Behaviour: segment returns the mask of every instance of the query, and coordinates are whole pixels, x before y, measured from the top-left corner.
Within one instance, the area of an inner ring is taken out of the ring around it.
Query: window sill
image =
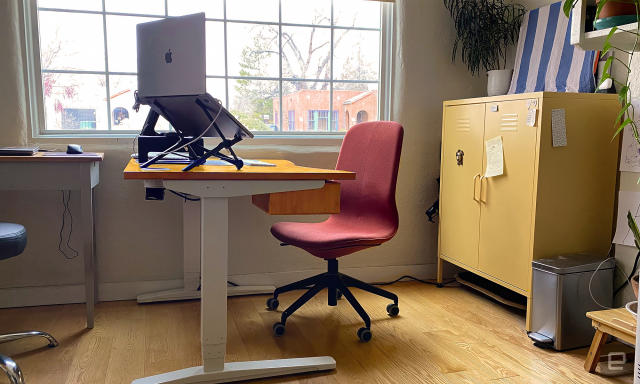
[[[269,151],[297,153],[339,152],[344,135],[257,135],[252,139],[247,139],[233,146],[238,152]],[[107,151],[125,148],[133,150],[135,134],[111,135],[43,135],[31,137],[30,142],[44,147],[53,146],[60,150],[69,143],[74,143],[89,147],[95,151]],[[216,143],[216,139],[205,139],[206,145],[211,146]]]

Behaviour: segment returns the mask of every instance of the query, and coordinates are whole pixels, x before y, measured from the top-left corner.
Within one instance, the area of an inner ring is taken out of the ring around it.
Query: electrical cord
[[[180,197],[188,201],[199,201],[202,199],[198,198],[193,198],[183,193],[172,190],[167,190],[170,192],[175,195]]]
[[[437,282],[425,280],[420,279],[413,276],[408,275],[404,275],[392,281],[386,282],[373,283],[372,285],[376,285],[381,286],[391,285],[402,280],[407,279],[419,282],[424,284],[431,285],[439,285]],[[454,278],[450,280],[441,284],[442,286],[446,286],[456,281]]]
[[[63,212],[62,215],[61,226],[59,234],[59,239],[58,250],[65,258],[69,260],[73,259],[78,256],[79,252],[70,245],[70,241],[73,230],[73,218],[71,212],[69,208],[70,196],[71,192],[69,190],[65,199],[65,191],[61,191],[62,193]],[[67,254],[63,248],[63,236],[64,230],[66,226],[66,218],[67,213],[69,216],[69,225],[70,227],[67,239],[66,240],[66,247],[71,250],[72,254]]]
[[[635,274],[637,270],[640,257],[640,251],[639,251],[636,256],[633,266],[633,267],[629,276],[633,277]],[[614,297],[623,289],[629,284],[630,280],[628,277],[619,287],[615,289],[614,293]]]
[[[187,143],[179,147],[186,147],[194,143],[203,137],[211,128],[214,124],[218,118],[223,108],[221,101],[219,99],[215,99],[218,103],[220,108],[219,108],[217,113],[214,118],[206,129],[198,136]],[[180,149],[178,147],[182,140],[179,138],[177,142],[169,148],[157,155],[149,161],[153,161],[161,157],[166,155],[171,154]]]

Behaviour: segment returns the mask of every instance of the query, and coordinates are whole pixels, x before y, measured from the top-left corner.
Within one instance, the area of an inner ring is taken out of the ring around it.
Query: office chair
[[[396,183],[403,136],[403,126],[394,122],[365,122],[352,127],[345,135],[335,169],[356,172],[356,179],[351,181],[341,181],[341,213],[331,215],[327,220],[317,223],[280,222],[272,225],[271,232],[284,245],[292,245],[302,249],[315,256],[326,260],[328,264],[327,272],[277,288],[272,297],[267,300],[267,308],[271,310],[278,309],[278,294],[298,289],[309,289],[282,313],[281,321],[273,325],[274,335],[279,336],[284,335],[287,318],[324,288],[328,288],[328,306],[336,306],[338,298],[343,294],[366,324],[356,332],[359,339],[365,343],[372,338],[370,318],[351,292],[349,287],[355,287],[394,301],[386,307],[388,314],[393,317],[399,314],[397,295],[338,272],[338,258],[359,251],[380,245],[393,237],[397,231],[399,219],[395,199]]]
[[[0,222],[0,260],[8,259],[19,255],[24,251],[27,241],[27,236],[25,228],[21,225],[12,223]],[[10,358],[0,354],[0,368],[6,373],[11,384],[24,384],[24,379],[21,371],[18,365]],[[24,338],[37,336],[45,338],[49,343],[49,347],[54,347],[58,345],[57,340],[46,332],[34,331],[23,332],[0,335],[0,343],[7,342]]]

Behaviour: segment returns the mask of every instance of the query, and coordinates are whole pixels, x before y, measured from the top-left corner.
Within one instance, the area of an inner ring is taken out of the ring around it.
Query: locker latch
[[[459,149],[456,153],[456,161],[458,166],[459,166],[463,165],[463,161],[464,153],[463,151]]]

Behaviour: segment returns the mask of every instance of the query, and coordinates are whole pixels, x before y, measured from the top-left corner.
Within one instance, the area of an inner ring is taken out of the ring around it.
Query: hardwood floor
[[[365,345],[357,341],[356,332],[362,323],[345,299],[336,307],[327,307],[325,293],[315,298],[289,319],[285,336],[278,338],[272,336],[271,326],[279,319],[279,313],[265,310],[266,296],[236,297],[228,300],[228,338],[227,361],[330,355],[337,360],[337,370],[326,374],[303,375],[259,381],[266,383],[474,383],[510,384],[515,383],[633,383],[630,372],[614,378],[588,374],[583,368],[586,348],[562,353],[535,348],[524,332],[524,314],[510,309],[463,288],[437,288],[417,283],[398,283],[387,288],[400,296],[400,317],[390,319],[385,312],[387,300],[356,290],[355,294],[372,318],[373,340]],[[29,329],[45,330],[55,335],[61,344],[56,348],[43,347],[44,341],[33,339],[0,344],[0,353],[12,356],[20,365],[28,384],[129,383],[136,378],[201,364],[200,357],[199,302],[189,302],[139,305],[134,302],[98,303],[95,329],[84,330],[84,305],[68,305],[0,310],[0,333]],[[300,295],[300,291],[281,295],[281,310]],[[608,347],[628,351],[618,344]],[[0,372],[0,383],[8,382]]]

